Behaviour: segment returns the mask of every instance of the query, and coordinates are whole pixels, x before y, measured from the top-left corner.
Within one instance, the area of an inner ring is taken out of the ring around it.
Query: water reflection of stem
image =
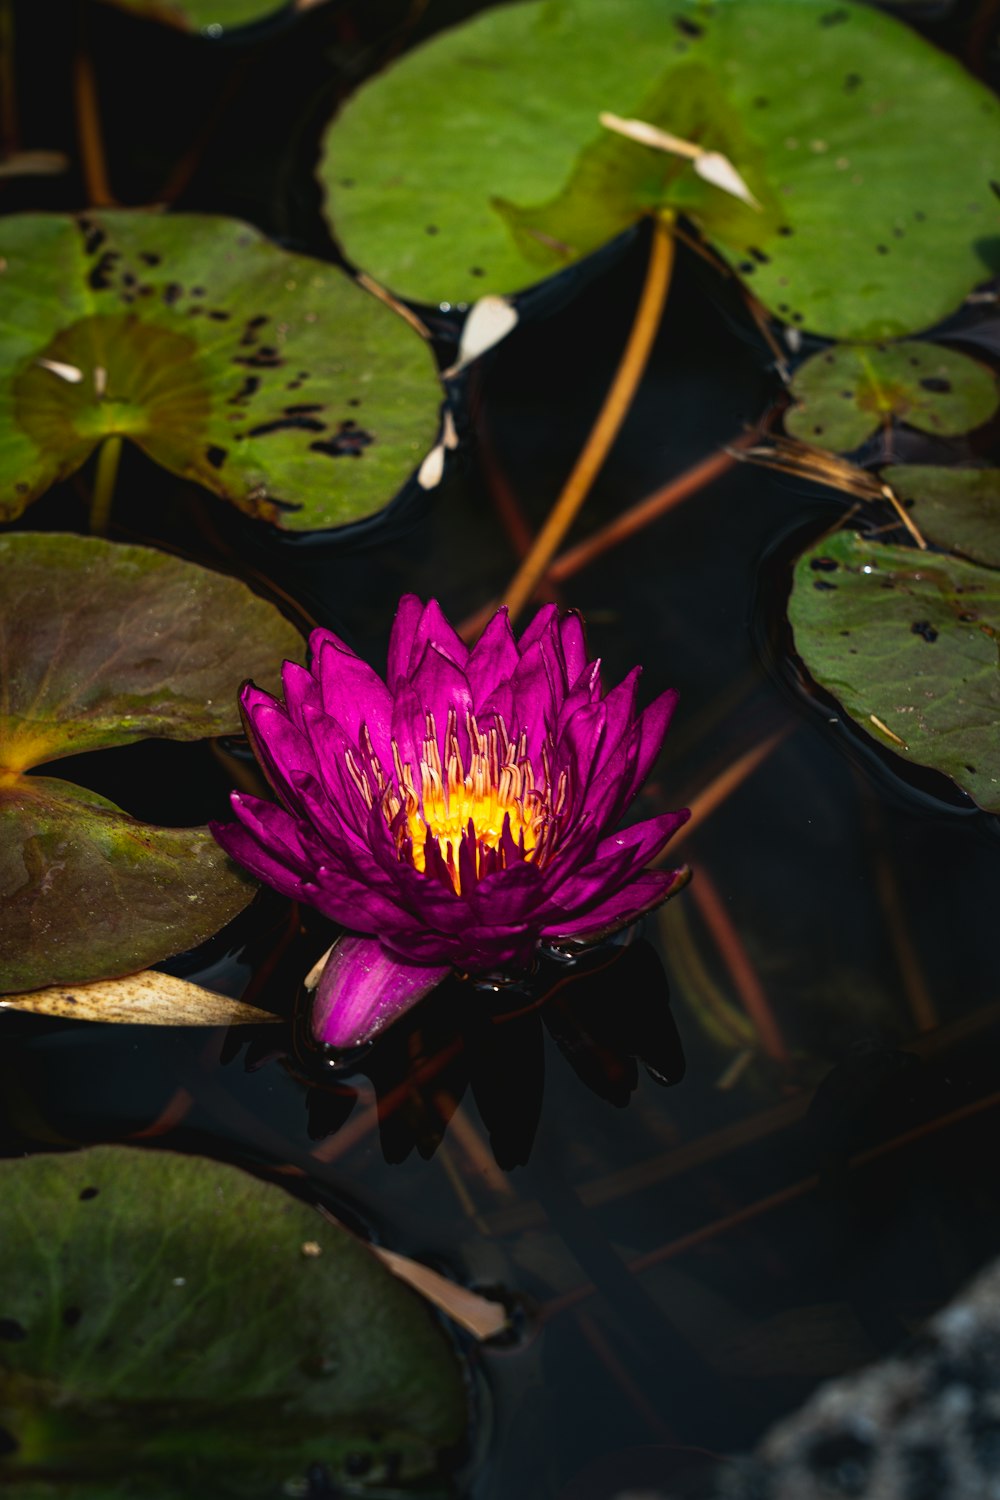
[[[717,1219],[627,1262],[627,1269],[635,1275],[704,1245],[816,1190],[821,1184],[820,1174],[813,1174],[787,1186],[721,1218]],[[1000,1106],[1000,1093],[995,1093],[969,1103],[860,1152],[849,1160],[849,1170],[856,1171],[938,1132]],[[594,1283],[586,1283],[550,1300],[542,1306],[538,1315],[543,1323],[594,1295],[599,1289]]]
[[[115,207],[116,203],[108,178],[95,75],[90,54],[82,40],[73,59],[73,88],[77,135],[79,143],[80,157],[88,204],[93,207]]]
[[[869,798],[863,796],[864,828],[872,860],[875,887],[913,1023],[918,1031],[932,1031],[939,1023],[933,999],[922,968],[900,891],[896,870],[887,853],[884,819],[878,806]]]
[[[674,244],[671,218],[654,218],[647,271],[636,314],[623,355],[596,421],[557,501],[506,592],[504,601],[514,619],[531,597],[567,531],[577,515],[622,426],[644,372],[657,332],[670,283],[674,257]]]
[[[658,912],[658,925],[669,961],[671,989],[679,992],[695,1015],[702,1029],[711,1040],[742,1057],[755,1040],[753,1026],[743,1012],[733,1005],[708,970],[696,943],[684,902],[673,901]]]
[[[672,861],[677,849],[692,832],[696,832],[712,813],[727,800],[787,736],[792,726],[783,727],[741,755],[690,800],[691,819],[673,837],[666,850],[653,861],[654,865]]]
[[[698,879],[691,885],[692,897],[715,942],[745,1009],[753,1024],[762,1052],[775,1061],[783,1063],[789,1060],[789,1051],[762,984],[740,935],[727,911],[715,885],[702,864],[698,871]]]
[[[111,434],[104,439],[98,451],[89,520],[90,532],[95,535],[106,535],[109,524],[123,441],[119,434]]]

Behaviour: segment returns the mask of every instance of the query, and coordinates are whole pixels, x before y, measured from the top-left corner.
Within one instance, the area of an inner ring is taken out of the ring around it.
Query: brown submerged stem
[[[630,333],[618,368],[586,442],[550,514],[503,597],[513,620],[518,616],[531,597],[586,498],[622,426],[642,378],[658,330],[671,279],[674,257],[673,223],[668,216],[654,218],[646,276]]]
[[[93,62],[85,40],[82,36],[73,60],[73,91],[76,128],[81,167],[89,206],[97,208],[116,206],[117,201],[112,192],[108,175]]]

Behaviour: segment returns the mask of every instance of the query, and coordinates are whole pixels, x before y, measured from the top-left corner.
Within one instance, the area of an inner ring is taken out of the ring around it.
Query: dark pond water
[[[687,805],[757,746],[761,763],[692,827],[683,847],[696,879],[617,960],[524,1018],[492,1023],[483,996],[446,994],[414,1033],[336,1088],[279,1028],[249,1047],[238,1034],[75,1025],[10,1014],[0,1017],[0,1148],[7,1154],[104,1139],[196,1150],[251,1166],[328,1205],[381,1242],[511,1298],[515,1331],[504,1345],[466,1352],[479,1374],[473,1453],[459,1488],[480,1500],[597,1500],[672,1477],[705,1455],[742,1449],[825,1378],[892,1350],[1000,1246],[997,1156],[1000,1095],[1000,967],[996,957],[997,826],[942,780],[907,771],[843,723],[835,707],[803,686],[783,616],[793,556],[844,512],[837,495],[741,465],[565,583],[561,599],[582,611],[611,680],[642,661],[646,695],[677,686],[682,705],[641,811]],[[619,351],[645,262],[641,237],[623,245],[589,284],[549,301],[468,384],[463,418],[471,441],[431,502],[406,497],[381,523],[316,546],[261,533],[127,453],[113,535],[156,542],[266,581],[379,665],[400,591],[434,594],[458,618],[500,593],[515,563],[496,497],[508,490],[537,525],[574,458]],[[694,257],[683,256],[648,378],[584,515],[590,531],[754,423],[779,389],[765,350],[741,310]],[[279,32],[270,57],[234,54],[215,75],[193,45],[161,35],[169,67],[206,98],[230,65],[248,69],[180,204],[244,214],[301,248],[322,249],[308,176],[289,179],[281,161],[304,154],[330,104],[313,53],[349,49],[350,37],[329,14],[296,39]],[[286,1012],[329,935],[267,896],[247,919],[172,970]],[[186,823],[224,814],[230,768],[206,749],[152,744],[63,765],[140,816]],[[138,202],[171,154],[152,99],[145,151],[120,147],[119,173]],[[31,511],[32,526],[83,526],[80,496],[68,485]],[[136,104],[133,79],[108,73],[110,151]],[[280,141],[251,103],[307,101]],[[107,42],[142,30],[93,6],[90,25]],[[767,1048],[751,1039],[746,998],[767,1008]],[[629,1068],[636,1038],[659,1076]],[[989,312],[977,313],[976,337],[996,340]],[[294,91],[274,60],[305,70]],[[26,13],[26,45],[43,46]]]

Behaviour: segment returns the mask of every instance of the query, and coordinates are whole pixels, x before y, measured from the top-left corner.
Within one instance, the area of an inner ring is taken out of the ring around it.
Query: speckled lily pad
[[[845,453],[854,450],[881,427],[895,421],[940,436],[962,434],[991,419],[1000,400],[996,379],[988,368],[957,350],[917,340],[882,346],[844,344],[824,350],[804,362],[794,373],[789,389],[797,402],[783,418],[789,434],[814,446]]]
[[[969,469],[923,465],[894,465],[882,469],[882,476],[907,504],[913,519],[928,541],[990,567],[1000,568],[1000,469]]]
[[[99,795],[57,778],[29,774],[33,768],[78,752],[125,744],[151,735],[184,740],[239,730],[236,690],[247,674],[275,681],[281,659],[300,654],[300,637],[275,609],[238,582],[149,549],[60,534],[15,533],[0,537],[0,993],[127,974],[192,946],[217,931],[250,901],[255,887],[223,856],[205,828],[160,828],[138,821]]]
[[[3,1330],[0,1340],[0,1487],[11,1500],[107,1500],[108,1496],[171,1500],[183,1495],[260,1500],[298,1492],[311,1465],[323,1464],[335,1483],[364,1471],[370,1484],[403,1486],[434,1473],[441,1452],[461,1441],[466,1423],[462,1373],[444,1337],[417,1298],[386,1271],[364,1245],[295,1198],[230,1166],[190,1156],[109,1146],[0,1162],[6,1229],[0,1240]]]
[[[908,760],[940,770],[987,810],[1000,813],[1000,668],[997,645],[1000,634],[1000,573],[945,554],[881,545],[844,531],[819,543],[798,559],[789,611],[797,649],[810,673],[872,737]]]
[[[401,295],[426,302],[474,300],[485,292],[514,293],[587,255],[648,214],[664,208],[685,214],[773,312],[791,323],[834,337],[874,339],[914,332],[947,314],[997,263],[1000,215],[990,184],[1000,152],[1000,103],[956,64],[877,8],[835,0],[542,0],[496,8],[412,51],[356,92],[327,133],[320,170],[331,225],[351,259]],[[762,207],[759,212],[699,177],[689,161],[622,138],[598,125],[601,111],[641,120],[727,157]]]
[[[435,442],[441,391],[429,347],[411,325],[332,265],[282,251],[245,223],[218,217],[120,211],[82,216],[14,215],[0,222],[0,363],[0,520],[13,518],[54,482],[77,470],[102,439],[113,434],[129,438],[166,469],[199,483],[252,515],[293,530],[332,527],[375,514],[392,499]]]

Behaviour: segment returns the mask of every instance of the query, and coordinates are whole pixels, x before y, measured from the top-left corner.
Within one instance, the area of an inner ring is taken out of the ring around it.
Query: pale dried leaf
[[[333,949],[332,943],[311,968],[305,977],[303,983],[305,988],[310,991],[316,989],[319,984],[323,971]]]
[[[39,1014],[107,1023],[218,1027],[241,1024],[261,1024],[279,1022],[281,1017],[160,971],[146,970],[129,976],[86,984],[57,986],[5,996],[0,1006]]]
[[[705,181],[745,203],[759,212],[763,208],[727,157],[718,152],[703,152],[694,160],[694,170]]]
[[[503,1305],[459,1285],[419,1262],[391,1250],[370,1244],[370,1249],[395,1276],[417,1291],[441,1311],[477,1339],[485,1340],[497,1335],[507,1327],[507,1314]],[[317,1205],[323,1217],[342,1228],[347,1227],[322,1205]]]
[[[14,153],[0,160],[0,179],[31,175],[58,175],[68,170],[70,160],[63,152],[38,149]]]
[[[702,147],[671,134],[648,122],[632,118],[622,118],[610,112],[602,112],[599,116],[600,124],[612,131],[638,143],[695,161],[704,154]]]

